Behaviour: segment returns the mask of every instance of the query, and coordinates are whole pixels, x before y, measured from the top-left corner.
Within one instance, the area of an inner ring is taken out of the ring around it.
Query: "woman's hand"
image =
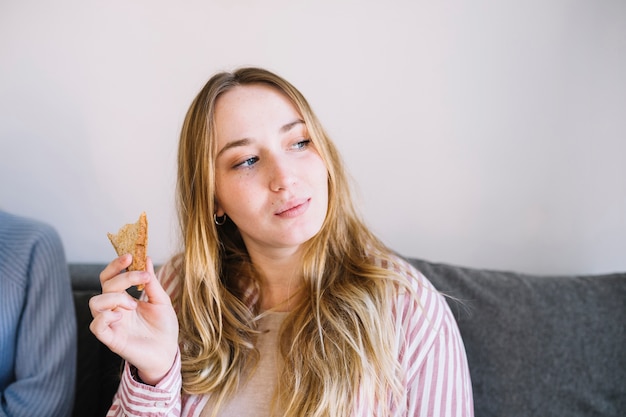
[[[89,303],[91,313],[94,318],[90,325],[90,329],[98,339],[112,350],[138,369],[139,377],[147,384],[156,385],[166,374],[174,363],[178,348],[178,321],[169,297],[156,278],[152,261],[148,258],[146,271],[135,271],[120,273],[131,264],[132,255],[123,255],[110,263],[100,274],[100,280],[102,287],[102,294],[92,297]],[[145,283],[144,299],[137,300],[125,291],[130,287]]]

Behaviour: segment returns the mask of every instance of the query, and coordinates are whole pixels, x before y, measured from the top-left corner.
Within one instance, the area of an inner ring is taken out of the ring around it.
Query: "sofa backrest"
[[[546,277],[459,267],[408,258],[444,295],[457,319],[466,348],[474,392],[475,415],[479,417],[590,416],[623,416],[626,409],[626,273],[591,276]],[[88,305],[90,297],[100,292],[99,276],[104,264],[71,264],[70,268],[78,323],[78,362],[77,389],[74,416],[104,416],[119,382],[121,359],[98,341],[89,330],[91,316]]]
[[[456,317],[466,348],[473,385],[476,416],[559,416],[626,416],[626,273],[591,276],[537,276],[506,272],[474,269],[410,259],[411,263],[427,277],[442,292],[448,295],[448,303]]]
[[[91,297],[101,292],[99,280],[99,274],[106,265],[96,264],[70,264],[69,267],[72,285],[77,321],[77,339],[78,344],[76,390],[75,401],[73,413],[73,417],[92,417],[105,416],[119,383],[122,362],[120,357],[113,353],[94,336],[89,329],[92,318],[88,304]]]

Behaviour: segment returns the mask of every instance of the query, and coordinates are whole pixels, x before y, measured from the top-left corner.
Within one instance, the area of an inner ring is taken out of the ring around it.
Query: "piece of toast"
[[[132,264],[127,268],[130,271],[146,270],[146,264],[148,241],[148,225],[146,213],[142,212],[137,222],[132,224],[127,224],[121,227],[117,234],[107,233],[108,237],[119,256],[129,253],[133,255]],[[136,287],[139,291],[143,291],[143,284]]]

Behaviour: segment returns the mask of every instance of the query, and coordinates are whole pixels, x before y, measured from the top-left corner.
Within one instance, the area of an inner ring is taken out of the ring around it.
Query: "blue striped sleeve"
[[[47,224],[0,213],[0,317],[0,382],[1,400],[0,417],[37,416],[71,416],[75,387],[76,357],[76,325],[70,279],[62,242],[57,232]]]

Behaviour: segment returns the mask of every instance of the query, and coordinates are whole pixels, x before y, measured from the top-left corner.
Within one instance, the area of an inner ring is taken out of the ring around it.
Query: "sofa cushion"
[[[91,316],[88,306],[89,300],[95,293],[85,291],[79,292],[74,291],[74,301],[77,312],[78,340],[78,361],[76,385],[76,395],[73,416],[104,416],[111,404],[113,396],[119,383],[121,370],[121,358],[112,352],[105,346],[90,332],[89,327]]]
[[[611,274],[594,276],[537,276],[506,272],[466,268],[414,259],[408,260],[441,291],[446,294],[449,305],[456,317],[466,348],[473,386],[476,416],[623,416],[626,409],[626,274]]]
[[[78,347],[76,389],[75,401],[73,413],[73,417],[96,416],[104,416],[111,404],[113,396],[117,389],[120,378],[122,361],[120,357],[113,353],[94,336],[89,329],[92,318],[89,308],[89,299],[100,292],[99,274],[105,265],[93,264],[69,264],[77,319],[78,341]]]

